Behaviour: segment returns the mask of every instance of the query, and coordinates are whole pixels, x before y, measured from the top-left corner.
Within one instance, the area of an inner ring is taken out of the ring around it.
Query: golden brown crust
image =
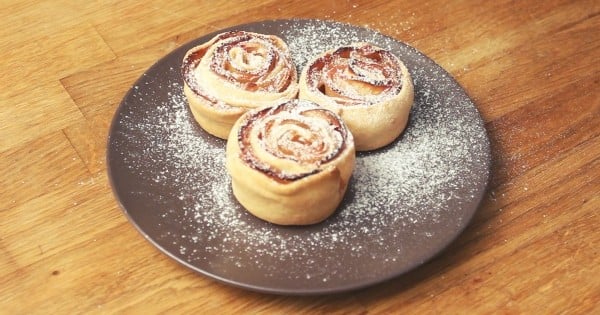
[[[189,50],[183,59],[181,68],[184,84],[184,91],[194,118],[208,132],[223,139],[227,138],[232,125],[248,109],[276,104],[280,102],[297,97],[297,73],[287,46],[279,37],[241,31],[232,31],[219,34],[209,41]]]
[[[299,98],[312,101],[337,113],[342,117],[354,136],[357,151],[364,151],[376,149],[384,146],[396,139],[405,128],[414,97],[414,89],[411,76],[406,67],[399,59],[390,52],[386,50],[367,43],[357,43],[349,46],[340,47],[323,53],[309,62],[302,72],[299,85]]]
[[[233,193],[238,200],[247,210],[263,220],[282,225],[304,225],[317,223],[329,217],[335,210],[341,201],[346,189],[355,164],[355,150],[352,136],[339,116],[332,112],[308,101],[292,100],[279,105],[252,110],[243,115],[234,125],[227,142],[226,161],[227,168],[232,180]]]

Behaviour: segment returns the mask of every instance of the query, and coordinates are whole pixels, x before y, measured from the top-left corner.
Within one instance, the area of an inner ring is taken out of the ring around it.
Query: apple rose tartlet
[[[277,36],[241,31],[232,31],[217,35],[209,41],[189,50],[183,59],[181,68],[184,84],[184,91],[194,118],[204,130],[215,136],[225,139],[235,121],[249,109],[277,104],[296,97],[298,92],[297,73],[287,45]]]
[[[394,141],[406,127],[414,96],[414,89],[411,77],[407,68],[399,58],[389,51],[368,43],[358,43],[326,51],[307,63],[301,74],[299,84],[299,98],[312,101],[333,111],[341,116],[354,136],[357,151],[365,151],[380,148]]]
[[[228,139],[226,151],[226,166],[231,177],[234,196],[249,212],[262,219],[279,225],[305,225],[317,223],[329,217],[339,205],[346,191],[355,163],[355,150],[353,137],[342,120],[337,114],[311,102],[295,99],[273,106],[248,111],[234,125]]]

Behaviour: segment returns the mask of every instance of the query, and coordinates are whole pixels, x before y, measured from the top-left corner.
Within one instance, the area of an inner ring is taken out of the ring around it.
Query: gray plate
[[[364,287],[398,276],[429,260],[454,240],[470,221],[482,198],[488,180],[490,160],[489,143],[482,120],[474,104],[455,80],[432,60],[408,45],[368,29],[350,25],[316,20],[275,20],[241,25],[203,36],[175,50],[160,60],[144,73],[125,96],[116,113],[109,134],[107,156],[108,172],[115,196],[129,219],[142,235],[166,255],[197,272],[232,285],[262,292],[285,294],[317,294],[338,292]],[[415,101],[407,129],[394,143],[382,149],[358,155],[357,166],[345,198],[334,215],[321,224],[305,227],[283,227],[264,222],[247,213],[231,195],[230,182],[224,166],[225,142],[209,135],[196,125],[188,109],[182,90],[182,81],[179,70],[181,59],[188,49],[208,40],[218,33],[234,29],[279,35],[289,44],[296,64],[300,70],[308,59],[322,51],[350,42],[367,41],[391,50],[405,62],[415,82]]]

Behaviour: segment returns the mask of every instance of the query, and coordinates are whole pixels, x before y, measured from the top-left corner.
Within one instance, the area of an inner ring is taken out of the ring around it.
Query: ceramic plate
[[[482,198],[489,176],[489,143],[482,120],[473,102],[455,80],[431,59],[406,44],[371,30],[351,25],[315,20],[275,20],[236,26],[206,35],[180,47],[161,59],[143,74],[125,96],[116,113],[109,134],[107,155],[108,171],[115,196],[128,218],[144,237],[165,254],[197,272],[232,285],[263,292],[286,294],[318,294],[344,291],[363,287],[395,277],[412,269],[433,257],[457,237],[469,222]],[[186,51],[221,32],[235,29],[278,35],[288,43],[299,71],[310,57],[335,46],[361,41],[367,41],[390,50],[403,60],[411,72],[415,86],[415,101],[406,131],[390,146],[371,152],[358,154],[356,168],[345,197],[335,214],[321,224],[305,227],[281,227],[259,220],[245,211],[233,197],[225,167],[225,141],[207,134],[193,120],[183,94],[180,64]]]

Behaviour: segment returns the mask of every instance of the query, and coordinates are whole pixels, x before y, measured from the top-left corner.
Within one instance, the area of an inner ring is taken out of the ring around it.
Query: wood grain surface
[[[421,0],[315,1],[117,1],[9,0],[0,2],[0,68],[2,72],[0,99],[0,314],[148,313],[262,313],[353,314],[423,313],[600,314],[600,1],[425,1]],[[492,180],[486,196],[471,225],[445,252],[413,272],[367,289],[330,296],[294,297],[261,294],[227,286],[190,271],[159,252],[128,223],[111,192],[106,173],[105,154],[108,127],[119,102],[136,79],[159,58],[188,41],[221,28],[254,21],[297,17],[336,20],[374,29],[416,47],[448,70],[473,98],[486,123],[493,150]]]

